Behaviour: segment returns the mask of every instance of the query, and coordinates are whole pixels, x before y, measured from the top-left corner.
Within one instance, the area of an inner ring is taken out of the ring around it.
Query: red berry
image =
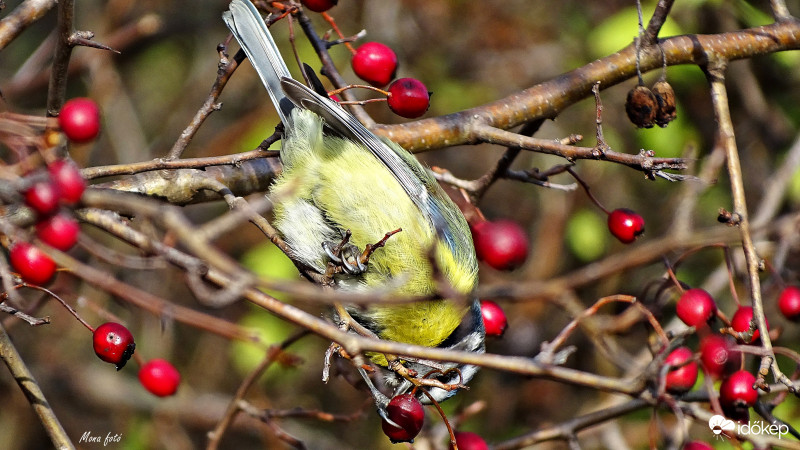
[[[480,303],[482,316],[485,328],[485,332],[487,336],[502,336],[507,328],[507,319],[505,314],[501,307],[495,302],[488,300],[482,300]]]
[[[59,198],[58,190],[54,184],[48,181],[34,183],[25,193],[25,203],[40,215],[47,215],[57,210]]]
[[[56,270],[56,265],[43,251],[29,243],[25,242],[17,242],[11,248],[9,254],[10,263],[12,267],[20,276],[24,281],[32,284],[39,285],[46,283],[52,278]]]
[[[459,450],[488,450],[489,448],[485,440],[479,435],[475,433],[466,431],[457,431],[454,433],[457,445]]]
[[[57,119],[62,130],[69,139],[74,142],[81,143],[90,141],[96,138],[99,133],[100,127],[100,113],[97,104],[92,100],[88,98],[75,98],[66,102],[63,106]]]
[[[782,292],[779,298],[778,303],[779,308],[783,315],[788,319],[794,321],[800,320],[800,287],[796,286],[787,286]]]
[[[698,376],[698,367],[696,362],[691,362],[676,369],[672,369],[666,374],[666,390],[672,393],[681,394],[689,391],[694,385]],[[685,362],[691,360],[693,356],[692,351],[686,347],[679,347],[672,351],[665,360],[665,363],[674,366],[679,366]]]
[[[748,306],[740,306],[734,314],[731,320],[731,327],[738,332],[744,332],[749,330],[754,317],[754,312],[752,307]],[[752,338],[750,339],[749,343],[756,341],[760,335],[758,330],[756,329],[753,334]],[[767,322],[767,328],[769,328],[768,320]]]
[[[37,223],[36,228],[37,236],[44,242],[53,247],[63,251],[69,250],[77,241],[80,228],[78,223],[75,219],[65,214],[61,213],[52,216]]]
[[[180,382],[180,375],[176,368],[166,360],[160,359],[153,359],[142,366],[138,374],[140,382],[148,391],[157,396],[162,397],[171,396],[176,392]]]
[[[391,110],[399,116],[407,118],[416,118],[422,116],[428,109],[430,105],[430,93],[422,82],[413,78],[401,78],[392,82],[388,89],[389,94],[388,101],[388,105]]]
[[[377,87],[381,87],[385,86],[394,78],[397,67],[397,58],[394,52],[386,45],[376,42],[367,42],[358,48],[352,58],[351,63],[355,74],[360,78]]]
[[[93,345],[95,353],[102,360],[114,364],[118,370],[124,367],[127,362],[134,353],[135,347],[134,339],[130,331],[124,326],[118,323],[112,322],[107,322],[96,328],[93,334]]]
[[[697,327],[710,321],[716,315],[716,305],[712,297],[704,290],[697,288],[686,290],[678,301],[676,308],[677,315],[686,325]]]
[[[77,202],[81,197],[86,187],[86,182],[77,166],[72,162],[65,160],[58,160],[51,164],[48,168],[51,178],[57,189],[61,199],[64,203],[73,204]]]
[[[393,443],[402,442],[412,442],[414,438],[418,435],[422,428],[424,420],[424,410],[419,400],[411,394],[404,394],[393,397],[387,406],[386,410],[387,418],[400,427],[391,424],[385,420],[382,420],[382,430],[390,439]]]
[[[494,222],[481,222],[472,226],[471,230],[478,259],[485,261],[489,266],[499,270],[514,270],[523,264],[527,258],[529,245],[526,233],[517,223],[509,220],[499,220]]]
[[[739,370],[724,380],[720,387],[720,404],[725,408],[745,408],[753,406],[758,399],[758,393],[753,387],[756,380],[755,376],[744,370]]]
[[[739,368],[741,363],[741,353],[735,349],[735,342],[731,339],[727,337],[719,335],[710,335],[701,341],[700,347],[701,357],[701,361],[707,374],[716,379],[722,378],[728,374],[733,372]]]
[[[326,11],[337,5],[338,0],[301,0],[304,7],[312,11],[321,13]]]
[[[617,239],[626,244],[633,243],[645,230],[644,218],[630,209],[622,208],[612,211],[608,216],[608,226],[609,230]]]
[[[687,443],[683,446],[683,450],[713,450],[713,447],[707,443],[702,441],[692,441]]]

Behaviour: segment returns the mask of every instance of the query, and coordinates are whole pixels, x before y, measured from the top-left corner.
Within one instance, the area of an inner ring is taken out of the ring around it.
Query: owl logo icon
[[[724,416],[719,415],[715,415],[710,418],[709,423],[709,427],[716,437],[725,431],[731,431],[735,429],[735,425],[733,421],[725,418]]]

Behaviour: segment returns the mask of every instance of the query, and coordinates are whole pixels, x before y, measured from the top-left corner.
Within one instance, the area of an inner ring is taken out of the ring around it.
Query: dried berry
[[[656,112],[658,108],[658,102],[656,97],[650,89],[642,85],[640,85],[629,91],[626,102],[626,112],[631,122],[639,128],[652,128],[656,118]]]
[[[658,107],[656,111],[655,123],[662,128],[667,126],[667,124],[676,118],[676,102],[674,90],[666,80],[660,80],[654,84],[652,91],[656,98],[657,99]]]

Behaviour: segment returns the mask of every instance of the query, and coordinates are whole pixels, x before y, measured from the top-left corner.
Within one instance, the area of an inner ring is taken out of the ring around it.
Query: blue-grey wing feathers
[[[295,105],[312,111],[323,118],[326,125],[342,136],[362,144],[389,169],[408,195],[448,246],[455,251],[466,243],[452,241],[459,239],[461,233],[452,233],[447,229],[454,219],[463,221],[463,217],[443,217],[454,215],[444,198],[445,194],[439,190],[435,180],[414,157],[395,144],[379,138],[337,103],[319,94],[292,78],[261,16],[249,1],[233,0],[223,16],[224,21],[242,47],[261,78],[286,127],[292,127],[291,111]]]

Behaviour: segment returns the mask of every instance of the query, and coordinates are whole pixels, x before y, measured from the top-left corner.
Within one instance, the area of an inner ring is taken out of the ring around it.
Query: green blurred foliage
[[[602,216],[593,210],[581,209],[572,214],[567,225],[566,239],[570,250],[580,261],[585,262],[593,261],[601,257],[605,253],[609,243],[609,235],[606,222]]]
[[[634,5],[618,11],[593,28],[587,38],[588,47],[593,57],[600,58],[611,54],[631,44],[638,33],[638,13]],[[678,24],[673,19],[668,18],[661,29],[660,36],[671,36],[683,34]],[[655,1],[642,4],[644,17],[650,17],[655,6]],[[644,27],[648,26],[645,21]]]
[[[288,337],[292,331],[292,327],[284,321],[267,312],[260,308],[251,305],[251,310],[238,321],[238,325],[252,330],[258,335],[262,342],[273,344],[279,344]],[[265,353],[263,349],[249,342],[236,341],[230,345],[230,357],[233,364],[240,376],[246,376],[260,364],[265,359]],[[271,370],[270,375],[274,374],[275,370]],[[266,382],[266,377],[261,380]],[[283,381],[287,381],[284,376]]]
[[[789,188],[788,192],[790,200],[796,205],[800,205],[800,169],[793,174]]]

